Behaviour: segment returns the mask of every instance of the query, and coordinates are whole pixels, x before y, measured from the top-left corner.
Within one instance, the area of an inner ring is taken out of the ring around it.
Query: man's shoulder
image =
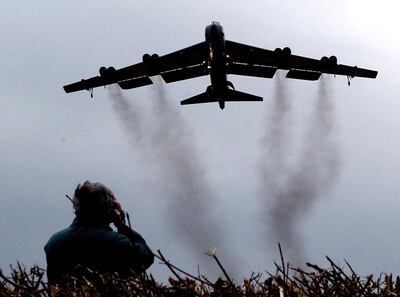
[[[70,232],[70,227],[63,229],[53,234],[48,241],[45,247],[45,249],[52,247],[57,244],[61,241],[64,241],[65,238],[69,236],[68,235],[71,231]]]
[[[47,250],[56,248],[59,246],[65,246],[72,245],[76,244],[81,245],[85,243],[90,243],[92,244],[96,242],[100,244],[106,243],[126,246],[130,246],[131,244],[130,240],[126,236],[115,231],[109,227],[98,228],[96,227],[88,227],[72,225],[69,227],[64,229],[57,232],[51,236],[45,247],[46,252]]]

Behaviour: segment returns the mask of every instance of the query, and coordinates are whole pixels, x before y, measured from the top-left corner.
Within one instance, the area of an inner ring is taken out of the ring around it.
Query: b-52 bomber
[[[68,93],[87,89],[93,97],[93,88],[117,83],[124,90],[140,87],[152,84],[151,76],[160,75],[166,83],[174,82],[206,75],[210,75],[211,85],[207,87],[205,92],[181,101],[182,105],[214,102],[218,102],[221,109],[225,108],[225,102],[238,101],[263,101],[262,97],[242,92],[236,90],[231,82],[227,80],[227,75],[232,74],[268,78],[272,78],[278,69],[288,70],[286,78],[314,81],[319,79],[322,73],[347,76],[349,86],[350,79],[355,77],[376,78],[377,71],[339,64],[335,56],[323,57],[320,60],[294,55],[288,47],[269,50],[225,40],[222,26],[217,22],[213,22],[205,28],[205,41],[163,56],[144,54],[141,62],[121,69],[116,69],[112,66],[107,68],[103,66],[99,70],[100,75],[64,86],[64,90]]]

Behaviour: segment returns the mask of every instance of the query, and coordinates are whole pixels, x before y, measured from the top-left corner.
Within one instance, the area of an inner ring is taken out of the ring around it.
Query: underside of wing
[[[84,78],[80,81],[67,85],[63,87],[66,93],[69,93],[84,90],[88,90],[101,86],[107,85],[107,83],[104,79],[99,76],[98,76],[85,80]]]
[[[207,69],[203,63],[190,67],[186,67],[178,69],[176,69],[166,72],[161,73],[161,75],[163,79],[166,83],[169,83],[183,80],[197,77],[206,75],[209,73]]]
[[[228,65],[228,73],[231,74],[250,76],[266,78],[273,78],[277,70],[277,68],[275,67],[258,65],[254,65],[242,63],[236,63],[234,62]]]
[[[246,45],[230,41],[226,41],[226,53],[228,57],[229,73],[234,74],[272,78],[277,69],[289,70],[287,74],[287,78],[307,80],[318,80],[322,73],[355,77],[376,78],[377,71],[360,68],[353,66],[338,64],[336,56],[327,57],[323,57],[319,60],[296,55],[292,55],[290,48],[286,48],[282,49],[278,48],[273,51]]]
[[[256,65],[261,65],[265,66],[276,67],[276,59],[274,51],[264,49],[226,40],[225,44],[225,48],[226,54],[230,59],[228,60],[236,63]]]
[[[187,48],[162,56],[155,54],[151,55],[147,54],[143,55],[143,62],[119,69],[112,67],[101,67],[99,71],[100,75],[64,86],[64,90],[68,93],[83,90],[91,90],[97,87],[104,86],[116,83],[123,89],[130,89],[152,84],[150,76],[161,75],[166,82],[171,82],[200,76],[205,74],[205,64],[203,63],[206,58],[206,44],[202,42]]]

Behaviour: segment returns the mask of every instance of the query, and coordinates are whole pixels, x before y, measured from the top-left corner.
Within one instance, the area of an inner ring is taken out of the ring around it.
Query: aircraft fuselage
[[[236,90],[231,82],[227,80],[227,74],[265,78],[273,78],[277,70],[285,70],[287,78],[314,81],[318,80],[323,73],[337,75],[347,76],[348,84],[353,77],[377,78],[377,71],[337,63],[337,58],[333,56],[325,56],[320,59],[315,59],[291,54],[291,49],[287,47],[270,50],[236,42],[225,39],[223,28],[218,22],[213,22],[205,28],[205,40],[193,45],[162,56],[155,54],[144,54],[141,62],[118,69],[111,67],[100,67],[98,75],[63,86],[66,93],[85,90],[89,91],[92,97],[94,88],[115,84],[125,90],[136,88],[153,84],[151,77],[159,74],[167,84],[174,82],[209,75],[211,81],[206,91],[182,100],[181,105],[196,104],[218,102],[221,109],[225,108],[225,102],[255,102],[263,101],[262,97]]]
[[[207,64],[210,73],[211,85],[211,89],[207,90],[211,96],[215,96],[219,103],[221,109],[223,109],[225,105],[225,101],[224,98],[228,87],[227,74],[227,64],[225,52],[225,39],[223,29],[221,25],[217,22],[213,22],[205,28],[205,35],[206,43],[208,47]]]

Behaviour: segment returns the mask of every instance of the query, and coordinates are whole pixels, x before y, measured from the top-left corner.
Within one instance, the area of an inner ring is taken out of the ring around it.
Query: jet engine
[[[283,48],[285,49],[277,48],[274,51],[276,56],[277,62],[277,66],[280,68],[284,69],[288,69],[288,60],[291,55],[291,49],[288,47]]]
[[[322,64],[324,65],[328,65],[329,63],[329,58],[326,56],[324,56],[320,59]]]
[[[111,66],[111,68],[110,66],[107,70],[107,73],[110,75],[114,74],[116,71],[116,69],[115,68]]]
[[[145,64],[146,63],[150,61],[151,59],[151,58],[150,54],[147,53],[143,55],[142,60]]]
[[[108,80],[112,79],[113,76],[116,71],[117,70],[113,67],[112,66],[107,68],[103,66],[101,68],[100,66],[99,72],[100,76],[105,79]]]
[[[291,55],[291,49],[289,47],[285,47],[282,51],[283,52],[283,56],[287,58]]]
[[[329,58],[325,56],[323,57],[322,57],[320,61],[321,61],[321,67],[323,71],[333,71],[337,66],[337,60],[336,56],[330,56]]]
[[[160,66],[159,59],[159,55],[157,54],[153,54],[151,55],[147,53],[143,55],[143,62],[146,68],[147,74],[149,76],[151,76],[159,74],[160,70],[159,71]]]
[[[274,51],[277,56],[278,56],[282,55],[283,51],[281,48],[276,48]]]
[[[105,77],[107,74],[107,68],[103,66],[101,68],[100,66],[99,72],[100,76]]]

